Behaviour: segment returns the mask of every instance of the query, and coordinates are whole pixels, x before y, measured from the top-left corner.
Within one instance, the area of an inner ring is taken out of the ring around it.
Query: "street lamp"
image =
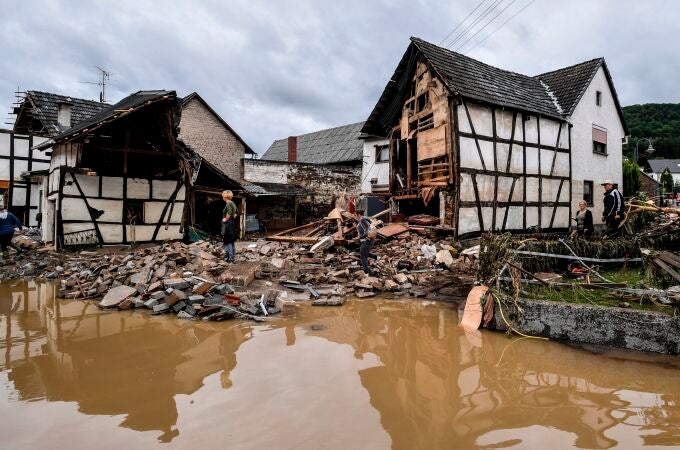
[[[655,152],[655,150],[653,147],[651,138],[641,138],[637,140],[635,148],[634,159],[634,161],[637,165],[639,155],[638,150],[639,143],[642,141],[646,141],[650,144],[649,145],[645,152],[648,156]]]

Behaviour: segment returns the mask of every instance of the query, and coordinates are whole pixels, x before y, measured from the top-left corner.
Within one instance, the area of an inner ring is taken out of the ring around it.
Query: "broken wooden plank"
[[[668,265],[663,261],[658,258],[652,260],[655,264],[666,272],[677,281],[680,281],[680,274]]]
[[[409,227],[399,223],[393,223],[395,224],[390,224],[378,229],[378,234],[383,237],[386,238],[398,235],[408,231]]]
[[[528,251],[520,250],[516,250],[513,252],[520,255],[533,256],[539,256],[551,258],[574,260],[580,260],[589,262],[600,263],[613,263],[636,262],[640,262],[643,260],[640,258],[616,258],[606,259],[598,258],[580,257],[569,255],[547,253]]]

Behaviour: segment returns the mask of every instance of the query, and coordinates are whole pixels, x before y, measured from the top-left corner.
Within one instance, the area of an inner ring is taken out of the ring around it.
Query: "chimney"
[[[288,139],[288,162],[297,162],[297,136],[289,136]]]
[[[60,126],[67,128],[71,128],[71,104],[67,102],[60,102],[58,105],[57,121]]]

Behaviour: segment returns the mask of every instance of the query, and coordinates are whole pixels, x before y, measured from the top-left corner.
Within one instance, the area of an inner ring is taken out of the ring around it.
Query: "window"
[[[593,148],[593,152],[598,154],[607,155],[607,132],[604,128],[593,125],[592,132]]]
[[[586,203],[589,206],[593,206],[593,181],[584,181],[583,192],[583,199]]]
[[[601,99],[602,95],[601,91],[596,91],[596,104],[597,106],[601,106]]]
[[[376,154],[375,162],[379,163],[381,162],[385,162],[389,161],[389,145],[377,145],[375,146]]]
[[[125,216],[126,224],[132,225],[134,224],[138,225],[144,223],[144,202],[140,200],[130,200],[129,198],[126,202],[126,212]]]
[[[429,105],[429,96],[428,92],[426,92],[417,97],[417,111],[419,112],[425,110]]]

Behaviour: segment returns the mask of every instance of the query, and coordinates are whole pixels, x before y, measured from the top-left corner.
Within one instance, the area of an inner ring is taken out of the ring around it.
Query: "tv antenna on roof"
[[[80,81],[80,83],[92,84],[100,86],[101,90],[100,91],[100,102],[105,103],[106,101],[106,95],[105,91],[107,82],[110,77],[110,72],[103,68],[96,66],[96,67],[101,73],[101,81],[96,82],[84,81]]]

